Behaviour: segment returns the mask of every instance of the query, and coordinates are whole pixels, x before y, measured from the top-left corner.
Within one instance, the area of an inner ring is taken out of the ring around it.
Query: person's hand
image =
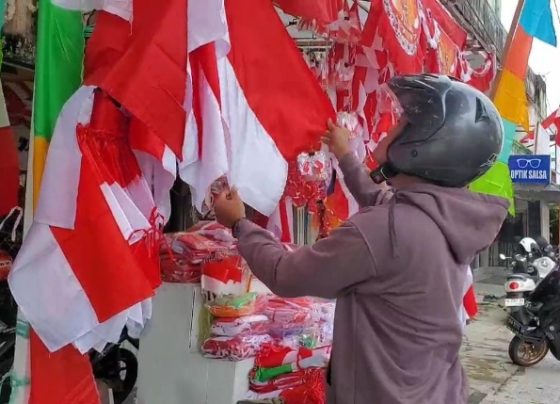
[[[235,188],[232,188],[231,191],[222,193],[215,199],[214,206],[214,210],[217,221],[224,226],[230,228],[241,219],[245,218],[245,207]]]
[[[350,132],[345,128],[340,127],[334,124],[330,118],[327,123],[328,129],[322,139],[323,143],[329,146],[330,151],[334,154],[337,159],[341,158],[352,151],[349,142],[350,136]]]

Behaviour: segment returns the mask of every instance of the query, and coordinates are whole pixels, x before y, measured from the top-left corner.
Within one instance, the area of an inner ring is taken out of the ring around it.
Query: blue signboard
[[[512,182],[516,183],[535,184],[546,185],[550,184],[551,160],[550,155],[512,155],[509,159],[509,166]]]

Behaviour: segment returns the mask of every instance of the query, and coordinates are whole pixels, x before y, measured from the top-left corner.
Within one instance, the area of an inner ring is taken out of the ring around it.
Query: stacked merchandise
[[[161,264],[162,280],[166,282],[177,283],[199,283],[201,279],[201,270],[203,261],[210,255],[222,251],[227,251],[232,249],[234,244],[234,240],[229,231],[222,226],[214,222],[200,222],[195,226],[188,230],[190,231],[168,234],[165,235],[165,240],[160,251],[160,260]]]
[[[210,337],[202,343],[202,352],[207,358],[224,359],[236,361],[254,357],[262,345],[272,341],[268,331],[268,319],[260,313],[263,301],[255,292],[250,292],[251,284],[251,275],[246,263],[233,249],[227,252],[223,251],[212,254],[203,262],[201,285],[206,303],[205,307],[213,318],[210,330]]]
[[[251,392],[250,397],[259,399],[270,398],[281,398],[285,404],[320,404],[325,402],[325,369],[329,361],[332,341],[332,329],[334,314],[334,303],[312,298],[285,299],[277,297],[269,297],[263,311],[271,321],[270,334],[275,341],[262,347],[255,360],[255,366],[249,375]]]
[[[179,283],[200,283],[205,302],[204,308],[211,317],[209,330],[201,344],[201,352],[206,358],[236,361],[255,358],[255,368],[248,374],[250,390],[248,398],[255,399],[281,398],[283,403],[323,403],[325,394],[325,369],[329,359],[332,341],[334,310],[334,302],[309,297],[288,299],[269,294],[252,292],[254,284],[252,276],[246,263],[237,252],[235,242],[229,230],[213,222],[201,222],[186,232],[167,235],[161,250],[162,277],[165,281]]]

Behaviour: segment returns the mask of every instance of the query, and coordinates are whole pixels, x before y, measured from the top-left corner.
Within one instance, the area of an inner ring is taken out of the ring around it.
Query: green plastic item
[[[515,217],[514,191],[509,169],[508,165],[502,162],[498,161],[485,175],[470,184],[470,191],[501,197],[508,200],[510,204],[509,209],[509,213]]]
[[[290,364],[286,364],[278,367],[272,368],[257,368],[255,373],[255,377],[256,381],[261,382],[266,382],[271,380],[281,375],[291,373],[293,372],[292,365]]]

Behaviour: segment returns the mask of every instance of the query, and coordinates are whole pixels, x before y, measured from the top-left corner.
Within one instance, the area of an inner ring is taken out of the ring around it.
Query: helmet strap
[[[386,181],[396,176],[399,172],[389,163],[385,163],[385,164],[370,172],[370,178],[377,184],[381,184]]]

